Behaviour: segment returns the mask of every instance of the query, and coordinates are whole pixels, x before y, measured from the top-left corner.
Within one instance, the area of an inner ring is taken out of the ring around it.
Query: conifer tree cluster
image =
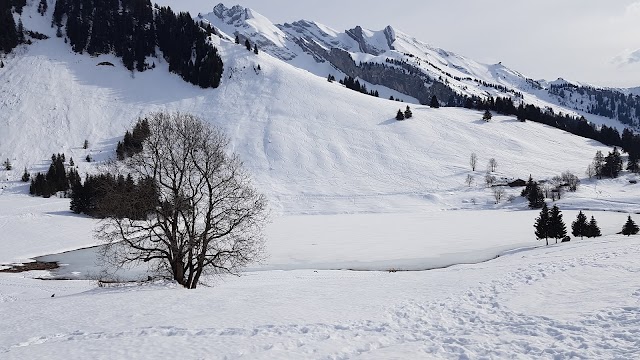
[[[373,90],[369,91],[364,83],[362,83],[357,79],[350,76],[346,76],[345,78],[340,80],[339,83],[343,85],[347,88],[361,93],[371,95],[369,96],[379,97],[379,94],[377,90]]]
[[[597,151],[592,163],[590,167],[595,174],[599,178],[605,177],[612,178],[617,178],[622,170],[623,168],[623,163],[620,152],[615,146],[613,151],[608,153],[606,157],[603,155],[601,151]]]
[[[147,119],[139,119],[132,132],[126,131],[123,141],[117,143],[116,153],[118,160],[123,160],[127,157],[131,157],[135,154],[142,152],[143,148],[143,142],[149,137],[150,133],[148,121]]]
[[[550,244],[547,239],[551,238],[556,239],[556,244],[560,238],[564,242],[569,240],[565,238],[567,235],[566,226],[562,218],[562,213],[555,204],[550,211],[545,203],[543,206],[539,216],[536,220],[534,226],[535,230],[535,234],[538,240],[546,239],[546,245]]]
[[[65,158],[64,154],[53,154],[51,160],[51,164],[46,174],[38,173],[33,177],[31,177],[31,184],[29,189],[30,195],[41,196],[47,198],[59,192],[64,192],[67,194],[71,187],[76,183],[80,181],[80,177],[75,169],[71,168],[67,171],[64,164],[65,162]]]
[[[588,223],[587,221],[587,217],[581,210],[572,224],[572,234],[576,237],[581,237],[581,239],[585,237],[590,238],[597,237],[601,237],[601,231],[593,215]]]
[[[156,45],[168,63],[170,71],[180,75],[184,80],[203,88],[218,87],[223,70],[222,61],[216,49],[208,41],[208,35],[214,32],[209,25],[203,26],[193,20],[189,14],[183,12],[176,14],[168,7],[153,8],[149,0],[56,0],[53,16],[53,25],[60,29],[65,26],[66,34],[73,51],[80,53],[86,52],[92,55],[112,53],[121,58],[126,68],[130,70],[144,71],[154,66],[147,63],[146,58],[155,55]]]
[[[78,214],[83,213],[96,218],[103,218],[109,216],[115,216],[119,218],[144,219],[149,212],[157,206],[158,196],[156,187],[152,179],[142,179],[136,182],[130,174],[125,177],[123,175],[115,176],[111,174],[88,175],[83,183],[79,181],[75,182],[72,188],[70,210]],[[126,205],[119,201],[107,201],[105,195],[115,193],[119,199],[126,199]]]
[[[10,0],[0,0],[0,53],[10,53],[19,43],[19,36],[18,31],[12,12],[13,2]]]
[[[404,112],[400,109],[398,111],[395,118],[400,121],[402,120],[409,119],[413,117],[413,114],[409,106],[407,106]]]

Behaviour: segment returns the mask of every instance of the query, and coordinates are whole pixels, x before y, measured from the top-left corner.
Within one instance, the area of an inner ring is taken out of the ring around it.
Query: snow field
[[[92,233],[97,221],[68,213],[69,199],[44,199],[25,197],[26,185],[18,182],[23,170],[45,171],[52,153],[65,152],[85,173],[98,170],[82,160],[88,153],[100,162],[112,157],[117,142],[139,117],[153,111],[189,111],[225,129],[259,189],[270,197],[274,218],[267,232],[268,260],[237,278],[209,278],[199,290],[187,291],[169,283],[137,284],[100,288],[92,281],[40,281],[49,273],[0,274],[0,319],[0,359],[128,358],[251,359],[313,358],[318,359],[430,358],[445,359],[505,358],[526,359],[610,358],[631,359],[640,357],[640,284],[636,278],[640,248],[637,238],[617,237],[628,212],[638,212],[638,190],[628,182],[633,176],[595,182],[583,179],[583,187],[558,202],[568,227],[580,208],[597,218],[605,237],[543,247],[534,238],[532,225],[538,211],[527,211],[522,199],[496,205],[483,183],[486,162],[493,157],[499,162],[497,178],[549,178],[569,169],[580,177],[597,150],[610,150],[599,144],[542,125],[500,116],[485,124],[479,112],[411,105],[415,118],[400,123],[394,120],[396,110],[407,105],[358,94],[325,80],[326,67],[300,69],[262,53],[256,56],[237,45],[216,38],[226,65],[221,88],[203,91],[168,73],[166,64],[155,58],[156,70],[131,75],[114,56],[90,57],[71,53],[33,6],[25,8],[25,26],[52,36],[4,60],[6,66],[0,74],[0,159],[11,158],[14,171],[0,170],[0,264],[30,261],[32,257],[97,245]],[[62,254],[63,272],[82,278],[97,273],[91,251]],[[497,66],[490,75],[480,64],[473,72],[478,76],[519,76]],[[419,272],[389,272],[385,270],[418,270],[486,260],[504,255],[490,262]],[[471,152],[479,154],[479,171],[471,173],[468,163]],[[438,53],[442,61],[463,61],[450,54]],[[268,20],[255,16],[255,28],[268,26]],[[471,187],[463,183],[469,173],[476,179]],[[116,67],[95,67],[101,61],[111,61]],[[91,144],[88,150],[80,148],[86,138]],[[518,195],[519,189],[508,189],[508,195]],[[335,269],[376,270],[383,271],[339,271]]]
[[[0,353],[5,359],[30,358],[124,357],[134,359],[155,356],[180,356],[184,358],[257,358],[261,359],[302,358],[328,359],[413,357],[447,359],[474,358],[636,358],[640,353],[637,332],[640,309],[640,284],[633,276],[640,268],[635,260],[640,253],[640,246],[635,238],[611,236],[605,238],[511,253],[488,263],[456,266],[440,270],[417,272],[274,271],[250,273],[238,279],[215,281],[216,287],[188,291],[163,284],[96,289],[68,296],[4,302],[0,314],[7,322],[18,326],[0,328]],[[607,284],[606,291],[594,291],[598,284]],[[11,289],[2,276],[2,290]]]

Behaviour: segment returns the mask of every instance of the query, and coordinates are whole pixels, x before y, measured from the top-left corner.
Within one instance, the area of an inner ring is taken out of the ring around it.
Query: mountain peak
[[[220,3],[213,8],[213,14],[220,19],[231,25],[235,24],[238,25],[242,23],[255,17],[252,10],[244,7],[240,5],[235,5],[230,8],[226,7],[223,3]]]

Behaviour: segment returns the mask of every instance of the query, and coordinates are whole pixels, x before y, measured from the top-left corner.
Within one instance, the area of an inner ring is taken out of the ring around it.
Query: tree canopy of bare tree
[[[105,242],[101,258],[109,264],[120,266],[131,264],[148,263],[153,271],[172,278],[186,288],[195,289],[203,275],[222,274],[238,274],[241,268],[264,258],[264,243],[263,230],[268,218],[267,202],[264,196],[256,191],[237,156],[227,152],[228,139],[220,130],[189,114],[154,113],[148,116],[150,134],[141,153],[111,166],[112,171],[124,171],[138,179],[151,179],[155,190],[148,192],[158,199],[140,202],[115,192],[108,192],[101,204],[105,214],[119,214],[118,207],[136,207],[143,203],[146,208],[141,210],[148,215],[141,221],[109,215],[104,218],[96,230],[97,236]]]
[[[474,153],[472,153],[470,157],[470,160],[471,170],[474,171],[476,170],[477,162],[478,159],[476,154]]]

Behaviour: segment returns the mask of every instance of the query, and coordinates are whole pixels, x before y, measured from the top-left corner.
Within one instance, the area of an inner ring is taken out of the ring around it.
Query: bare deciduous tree
[[[489,161],[488,166],[488,170],[491,172],[495,172],[497,168],[498,164],[497,160],[495,158],[491,158]]]
[[[493,188],[493,194],[495,201],[496,204],[499,204],[501,202],[505,195],[505,189],[501,187],[497,187]]]
[[[139,179],[151,179],[158,201],[144,202],[154,204],[143,210],[148,214],[145,220],[137,220],[107,216],[96,231],[98,236],[105,242],[102,258],[108,263],[118,266],[134,263],[148,263],[160,274],[169,276],[186,288],[195,289],[204,274],[237,274],[242,267],[262,259],[264,251],[263,228],[267,220],[266,199],[252,187],[249,178],[237,156],[226,152],[228,140],[221,131],[188,114],[155,113],[149,116],[150,137],[145,141],[143,151],[114,166]],[[105,197],[105,206],[137,206],[123,195],[109,193]],[[112,214],[119,212],[110,209]]]
[[[580,183],[580,181],[578,177],[569,171],[566,171],[561,174],[561,178],[564,186],[565,185],[568,187],[569,191],[573,192],[577,191],[577,189]]]
[[[474,181],[474,177],[472,175],[468,174],[466,178],[465,182],[469,188],[470,186],[471,188],[471,184],[472,185]]]
[[[474,153],[472,153],[470,157],[470,163],[472,171],[475,171],[477,166],[477,155]]]
[[[491,175],[490,173],[486,173],[485,178],[485,182],[488,188],[494,185],[496,181],[497,180],[495,176]]]
[[[585,173],[589,178],[590,179],[594,176],[596,175],[596,171],[594,166],[593,163],[591,164],[589,164],[585,172]]]

